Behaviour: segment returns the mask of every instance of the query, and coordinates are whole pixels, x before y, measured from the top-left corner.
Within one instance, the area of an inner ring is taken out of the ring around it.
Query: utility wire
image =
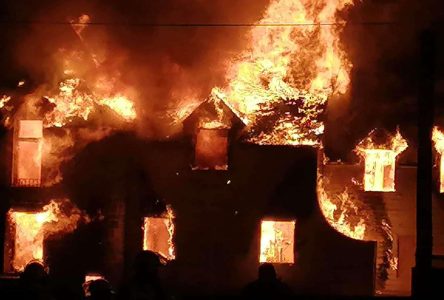
[[[0,20],[0,24],[11,25],[33,24],[42,25],[68,25],[91,26],[121,26],[138,27],[136,26],[145,27],[289,27],[312,26],[342,26],[346,25],[361,26],[373,26],[396,25],[406,25],[412,23],[393,21],[373,21],[351,22],[314,23],[160,23],[138,22],[89,22],[85,23],[79,22],[57,21],[35,20]],[[444,24],[444,22],[434,22],[433,24]]]

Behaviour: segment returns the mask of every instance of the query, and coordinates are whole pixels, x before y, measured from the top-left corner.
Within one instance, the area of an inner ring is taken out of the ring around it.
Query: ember
[[[144,217],[143,235],[143,250],[150,250],[157,253],[164,258],[168,260],[172,260],[175,259],[175,253],[173,241],[174,231],[174,214],[171,208],[167,205],[167,211],[160,217]]]
[[[265,220],[261,222],[261,237],[259,262],[283,263],[287,263],[291,264],[294,263],[294,233],[296,221],[277,221]]]

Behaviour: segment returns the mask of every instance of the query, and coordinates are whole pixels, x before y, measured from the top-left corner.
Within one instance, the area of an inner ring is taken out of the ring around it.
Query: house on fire
[[[366,160],[361,163],[322,163],[320,150],[309,146],[261,145],[243,142],[246,125],[240,115],[221,99],[209,97],[183,121],[183,134],[166,141],[150,141],[142,139],[130,132],[120,132],[87,146],[63,166],[63,182],[45,188],[41,149],[46,131],[39,120],[18,120],[12,133],[3,135],[0,149],[6,172],[2,174],[1,235],[4,272],[10,274],[19,272],[30,259],[43,260],[53,275],[73,284],[81,284],[88,273],[100,273],[117,286],[130,272],[133,256],[142,249],[155,251],[167,261],[166,280],[172,289],[185,295],[233,294],[256,276],[257,267],[264,262],[272,262],[281,277],[297,292],[314,294],[371,295],[376,293],[401,295],[410,294],[411,269],[414,264],[416,169],[415,165],[402,165],[402,155],[398,148],[389,150],[365,143],[360,144]],[[43,215],[50,199],[68,197],[78,208],[89,215],[88,220],[69,230],[50,235],[42,231]],[[435,253],[444,253],[444,221],[441,195],[437,189],[434,201]],[[32,216],[31,229],[21,224],[23,216]],[[37,254],[28,252],[38,244],[40,248]],[[363,185],[352,183],[362,178]]]

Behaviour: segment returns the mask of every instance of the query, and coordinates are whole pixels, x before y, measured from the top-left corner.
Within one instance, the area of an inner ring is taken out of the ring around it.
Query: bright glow
[[[136,119],[136,113],[134,105],[135,104],[126,97],[122,95],[115,95],[117,96],[104,98],[99,100],[99,103],[108,107],[111,109],[124,119],[128,121],[131,121]]]
[[[334,197],[327,192],[323,178],[318,176],[317,188],[318,200],[320,208],[325,218],[329,224],[331,226],[337,231],[342,234],[353,239],[360,240],[364,240],[367,227],[363,216],[358,214],[359,210],[352,198],[351,199],[347,190],[340,194]],[[354,223],[352,220],[353,216],[358,218]]]
[[[71,210],[70,216],[61,211],[60,204],[69,202],[68,200],[56,201],[53,200],[47,205],[43,207],[42,211],[36,212],[17,211],[12,208],[8,213],[7,235],[13,241],[7,241],[6,245],[11,245],[12,249],[5,249],[5,253],[12,255],[9,265],[5,264],[5,271],[22,271],[28,263],[35,260],[44,263],[44,240],[49,236],[63,232],[71,232],[76,228],[81,216],[79,210]]]
[[[43,122],[40,120],[21,120],[17,122],[16,133],[14,140],[14,155],[12,177],[12,182],[14,186],[40,186],[41,182],[41,170],[43,138]]]
[[[365,150],[365,164],[364,187],[365,191],[384,191],[386,192],[395,191],[395,163],[396,155],[394,151],[390,150],[385,150],[371,149],[369,150]]]
[[[277,221],[265,220],[261,222],[261,234],[260,253],[259,262],[282,263],[287,263],[291,264],[294,263],[294,239],[295,221]]]
[[[227,157],[228,143],[227,130],[221,129],[209,129],[201,128],[198,132],[196,137],[195,154],[195,169],[204,170],[212,169],[213,170],[228,170],[228,155]]]
[[[436,127],[434,127],[432,137],[432,139],[434,143],[436,151],[439,153],[440,157],[440,193],[444,193],[444,141],[444,133],[441,131]]]
[[[399,131],[397,131],[396,135],[392,136],[385,132],[383,136],[378,136],[378,130],[375,129],[371,131],[369,135],[357,145],[355,151],[364,158],[365,162],[364,185],[364,191],[372,191],[391,192],[395,191],[395,167],[396,157],[408,147],[407,141],[402,137]],[[382,139],[382,141],[375,141]]]
[[[171,208],[167,205],[167,212],[163,216],[159,217],[145,217],[144,219],[143,234],[144,232],[143,243],[143,250],[149,250],[155,252],[167,260],[171,260],[175,259],[175,253],[173,241],[174,231],[174,214]]]
[[[324,127],[321,117],[329,97],[346,93],[350,82],[349,73],[352,67],[340,45],[340,33],[343,26],[321,26],[309,24],[328,23],[338,23],[337,14],[347,6],[353,4],[353,0],[272,0],[259,24],[299,23],[308,24],[304,26],[254,26],[250,33],[249,48],[230,65],[227,76],[228,86],[224,94],[225,101],[248,121],[250,135],[247,140],[259,144],[314,145],[319,144],[319,136],[323,133]]]

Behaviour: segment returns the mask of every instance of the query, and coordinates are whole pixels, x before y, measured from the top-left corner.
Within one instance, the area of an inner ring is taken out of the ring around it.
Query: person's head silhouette
[[[259,281],[264,282],[273,282],[277,280],[276,272],[274,267],[272,264],[268,263],[261,264],[258,270],[258,277]]]
[[[135,259],[134,268],[135,272],[135,276],[141,279],[150,279],[157,278],[158,274],[159,267],[162,265],[159,256],[154,252],[147,250],[145,250],[138,253]]]

